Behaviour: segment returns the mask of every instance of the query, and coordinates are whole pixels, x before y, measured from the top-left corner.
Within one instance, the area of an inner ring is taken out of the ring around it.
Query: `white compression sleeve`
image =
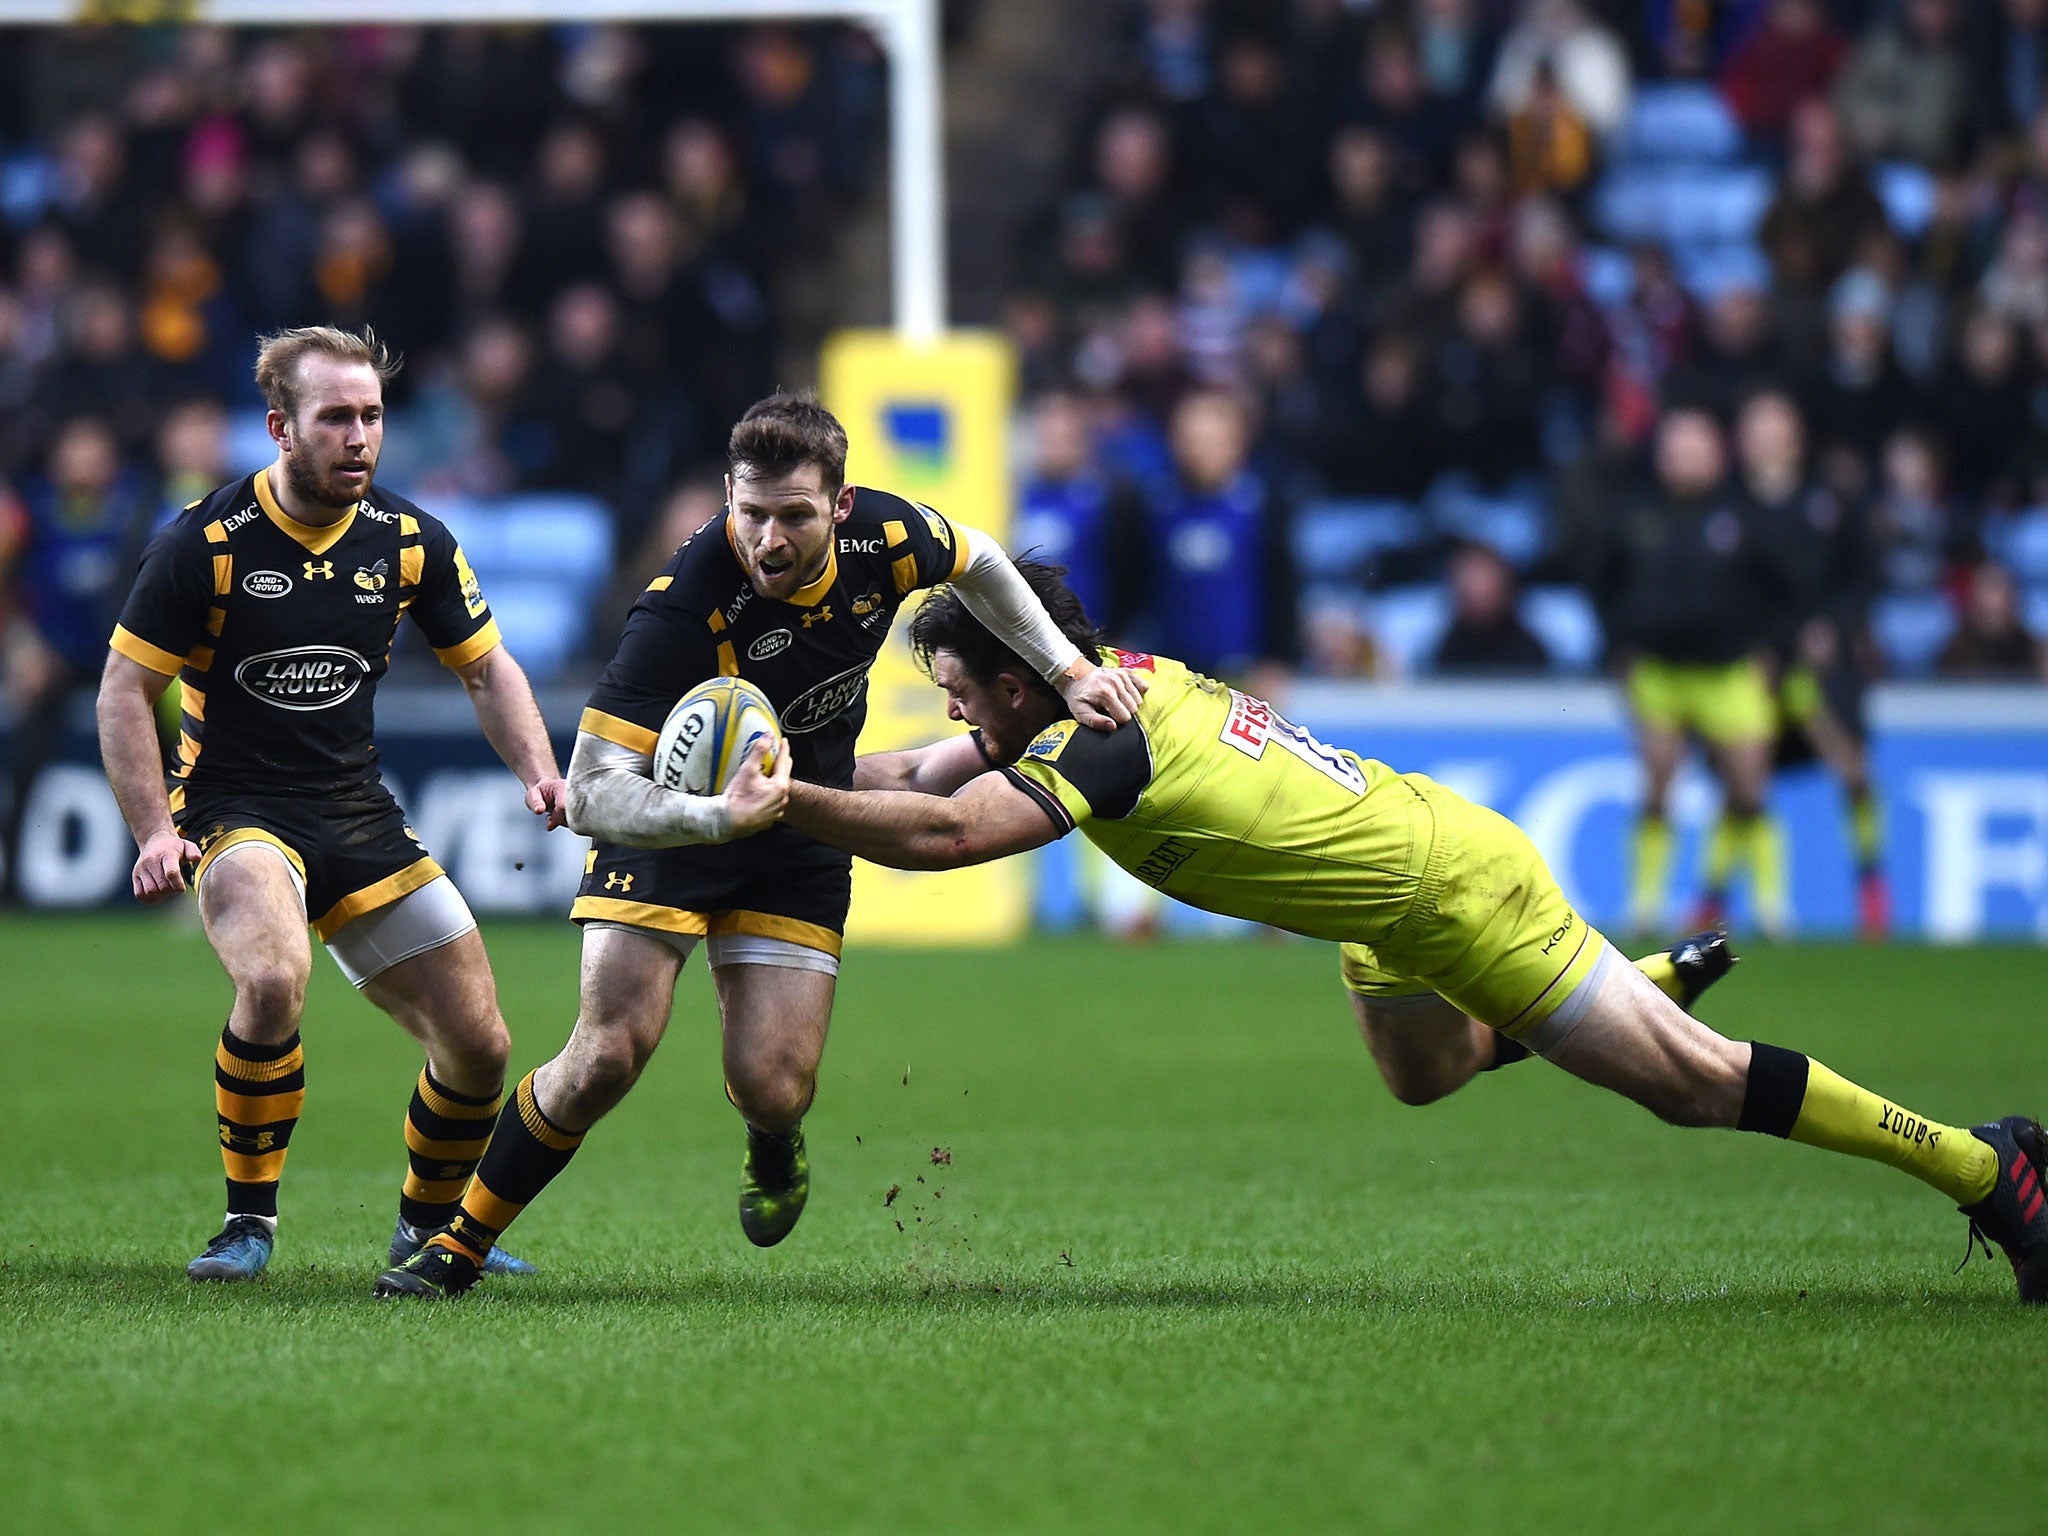
[[[1082,653],[1064,636],[1012,563],[999,542],[985,532],[954,523],[957,536],[968,543],[968,561],[953,584],[970,613],[1050,682],[1059,678]]]
[[[572,830],[602,842],[645,848],[728,842],[731,836],[731,817],[725,797],[690,795],[656,786],[649,776],[652,757],[579,731],[568,774],[568,823]]]

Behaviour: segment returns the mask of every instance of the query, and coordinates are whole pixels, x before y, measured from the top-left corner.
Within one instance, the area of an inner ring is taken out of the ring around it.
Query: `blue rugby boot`
[[[257,1279],[263,1274],[271,1257],[274,1245],[274,1230],[263,1220],[248,1216],[233,1216],[228,1219],[223,1228],[187,1266],[187,1276],[195,1280],[244,1281]]]
[[[809,1193],[808,1161],[801,1125],[782,1133],[761,1132],[750,1125],[747,1129],[747,1148],[744,1160],[739,1212],[744,1235],[757,1246],[770,1247],[782,1241],[798,1222]]]
[[[405,1265],[412,1256],[420,1251],[433,1232],[414,1227],[401,1218],[397,1224],[388,1251],[388,1263],[394,1269]],[[494,1245],[485,1259],[481,1273],[497,1275],[530,1275],[538,1272],[535,1265]]]

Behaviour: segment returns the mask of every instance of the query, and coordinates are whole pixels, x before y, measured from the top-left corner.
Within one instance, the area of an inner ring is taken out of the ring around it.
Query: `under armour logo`
[[[628,892],[632,889],[635,878],[633,874],[614,871],[607,874],[603,887],[607,890],[615,889]]]
[[[827,604],[804,616],[802,623],[807,630],[815,623],[829,622],[832,617],[831,606]]]
[[[333,561],[308,561],[304,563],[304,580],[320,579],[332,579],[334,575]]]

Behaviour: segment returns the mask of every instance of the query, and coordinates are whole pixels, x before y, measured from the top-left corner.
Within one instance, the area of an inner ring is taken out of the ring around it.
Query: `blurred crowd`
[[[1657,604],[1642,530],[1678,517],[1740,544],[1740,643],[1791,651],[1819,616],[1861,671],[2038,677],[2048,601],[2048,7],[2048,0],[1745,0],[1707,5],[1579,0],[1125,0],[1116,48],[1080,64],[1096,80],[1060,191],[1024,223],[1001,316],[1024,363],[1016,544],[1067,562],[1091,608],[1119,635],[1233,675],[1287,667],[1325,675],[1583,670],[1629,653]],[[792,275],[871,192],[885,74],[870,38],[852,27],[0,30],[0,675],[18,708],[95,672],[118,589],[151,525],[265,454],[249,362],[257,331],[316,320],[370,325],[405,354],[380,480],[424,499],[568,490],[611,509],[623,583],[711,512],[724,427],[779,377]],[[1712,473],[1696,484],[1652,449],[1676,413],[1702,424]],[[1776,433],[1736,429],[1764,393]]]
[[[796,263],[819,260],[836,223],[865,197],[882,115],[883,69],[870,39],[852,28],[678,26],[240,31],[204,27],[0,29],[0,625],[9,695],[17,706],[98,671],[113,610],[147,532],[164,515],[269,457],[251,367],[258,332],[317,321],[372,327],[403,356],[379,481],[424,499],[542,489],[588,493],[615,512],[622,547],[649,530],[671,485],[720,461],[728,423],[777,380],[779,291]]]
[[[1122,50],[1076,136],[1068,182],[1031,227],[1003,321],[1025,358],[1028,473],[1024,536],[1074,565],[1112,629],[1222,671],[1280,662],[1318,673],[1539,671],[1564,659],[1525,620],[1527,588],[1576,590],[1597,627],[1590,655],[1627,652],[1656,601],[1625,552],[1658,517],[1711,503],[1713,538],[1746,546],[1743,644],[1785,646],[1801,620],[1828,613],[1866,671],[2039,678],[2045,663],[2024,616],[2047,617],[2048,386],[2048,2],[2032,0],[1744,0],[1706,5],[1582,0],[1141,0],[1125,5]],[[1390,620],[1420,591],[1441,609],[1419,654],[1403,654]],[[1652,448],[1676,412],[1697,425],[1694,461],[1677,470]],[[1766,393],[1780,431],[1737,433],[1739,416]],[[1814,532],[1829,544],[1827,572],[1798,569]]]

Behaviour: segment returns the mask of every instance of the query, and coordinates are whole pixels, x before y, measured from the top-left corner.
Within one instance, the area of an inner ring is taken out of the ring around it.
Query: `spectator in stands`
[[[1348,106],[1348,115],[1374,128],[1393,150],[1397,189],[1409,196],[1422,196],[1440,183],[1455,139],[1466,118],[1458,103],[1432,95],[1412,38],[1394,23],[1384,23],[1375,28],[1363,61],[1363,93]]]
[[[1908,428],[1897,431],[1883,444],[1882,481],[1872,509],[1871,524],[1880,552],[1886,585],[1893,591],[1931,593],[1948,586],[1951,569],[1967,548],[1945,491],[1940,453],[1931,437],[1922,430]]]
[[[1361,369],[1357,393],[1331,399],[1318,460],[1331,495],[1418,501],[1445,466],[1433,414],[1424,398],[1424,356],[1415,340],[1400,331],[1383,331],[1370,347]]]
[[[159,477],[154,525],[159,528],[183,509],[232,478],[227,458],[227,415],[218,401],[210,398],[192,398],[179,403],[167,412],[156,436],[156,455]]]
[[[1417,0],[1412,19],[1418,61],[1431,96],[1456,104],[1461,112],[1476,118],[1479,100],[1492,75],[1494,60],[1494,28],[1483,23],[1475,0]]]
[[[1781,831],[1765,809],[1777,715],[1758,655],[1766,639],[1766,611],[1775,594],[1774,573],[1728,473],[1721,425],[1704,411],[1683,407],[1664,414],[1656,431],[1653,482],[1616,504],[1616,517],[1592,551],[1591,582],[1611,642],[1626,659],[1628,701],[1636,722],[1647,789],[1635,840],[1629,923],[1639,933],[1662,927],[1673,847],[1667,809],[1670,790],[1690,737],[1699,740],[1724,792],[1723,814],[1710,844],[1700,927],[1725,921],[1728,886],[1737,868],[1746,865],[1757,919],[1765,928],[1783,928],[1788,912]]]
[[[1665,392],[1666,401],[1702,407],[1722,419],[1732,419],[1743,397],[1779,376],[1780,370],[1766,294],[1757,283],[1737,278],[1710,294],[1706,301],[1697,344],[1671,376]]]
[[[606,225],[604,199],[608,167],[604,141],[594,127],[575,119],[563,119],[550,127],[538,147],[534,172],[535,186],[525,228],[536,284],[549,293],[575,282],[599,279],[604,267]]]
[[[1312,164],[1306,117],[1287,87],[1283,60],[1272,40],[1247,30],[1225,40],[1218,51],[1214,88],[1206,99],[1195,131],[1211,221],[1246,243],[1264,245],[1294,231],[1308,210],[1307,174]]]
[[[1801,104],[1791,117],[1786,174],[1762,221],[1758,238],[1772,261],[1778,283],[1817,298],[1842,274],[1868,234],[1886,226],[1886,214],[1866,175],[1845,146],[1836,113],[1826,102],[1816,99]]]
[[[637,408],[634,390],[620,359],[618,306],[609,291],[596,284],[577,284],[563,290],[549,309],[544,358],[537,369],[532,414],[546,436],[526,483],[543,488],[593,493],[621,514],[628,544],[646,506],[629,504],[624,478]]]
[[[74,690],[92,685],[105,658],[107,639],[150,527],[150,509],[142,477],[123,461],[122,444],[106,420],[83,414],[64,422],[53,439],[46,473],[30,477],[23,486],[24,526],[17,524],[18,548],[0,547],[0,573],[22,593],[19,618],[0,649],[1,679],[15,718],[8,739],[10,792],[0,838],[9,879],[17,864],[19,823],[33,779],[62,743],[68,700]]]
[[[1888,436],[1918,410],[1914,392],[1893,359],[1890,337],[1892,298],[1881,279],[1868,270],[1858,269],[1842,277],[1829,297],[1829,349],[1821,372],[1805,381],[1800,394],[1819,450],[1824,455],[1845,451],[1856,456],[1867,479]]]
[[[1975,7],[1971,15],[1970,64],[1973,125],[1980,135],[2007,139],[2024,133],[2048,101],[2043,79],[2048,76],[2048,0],[1997,0],[1997,4]]]
[[[1630,69],[1625,47],[1575,0],[1528,0],[1520,19],[1504,37],[1489,93],[1492,108],[1508,119],[1525,109],[1546,65],[1571,110],[1598,136],[1618,129],[1626,113],[1631,90]]]
[[[1397,184],[1395,159],[1384,134],[1365,124],[1350,124],[1339,129],[1331,139],[1326,156],[1330,193],[1324,221],[1327,227],[1346,242],[1361,286],[1368,292],[1377,290],[1396,278],[1408,265],[1414,239],[1414,209],[1412,200]]]
[[[1285,519],[1266,483],[1249,467],[1250,429],[1245,402],[1226,390],[1202,389],[1188,394],[1175,410],[1171,426],[1173,475],[1148,489],[1142,530],[1152,576],[1146,602],[1147,626],[1159,649],[1211,674],[1238,677],[1257,664],[1291,658],[1294,596]]]
[[[544,287],[533,246],[527,239],[520,205],[512,193],[501,182],[479,181],[470,183],[455,197],[446,213],[446,240],[451,269],[451,323],[462,329],[491,314],[532,312],[542,301]]]
[[[1172,284],[1179,275],[1181,249],[1189,219],[1174,184],[1171,140],[1164,122],[1153,112],[1130,107],[1112,114],[1096,133],[1094,158],[1095,187],[1120,256],[1118,275],[1123,282],[1155,287]]]
[[[1536,471],[1541,461],[1538,422],[1542,383],[1538,360],[1530,342],[1519,295],[1511,283],[1497,272],[1475,273],[1460,295],[1456,329],[1435,351],[1429,385],[1437,445],[1445,462],[1489,489],[1499,490]]]
[[[1115,631],[1127,612],[1127,544],[1131,535],[1129,512],[1112,481],[1096,465],[1088,420],[1081,400],[1065,391],[1041,395],[1030,411],[1031,471],[1023,484],[1011,544],[1017,551],[1066,568],[1066,581],[1099,626]]]
[[[1539,64],[1524,103],[1506,118],[1511,180],[1516,193],[1573,195],[1586,187],[1597,161],[1592,131],[1560,89],[1548,61]]]
[[[1983,275],[1978,297],[1985,308],[2011,323],[2028,326],[2048,323],[2048,214],[2037,208],[2023,206],[2015,211],[2000,233],[1997,256]]]
[[[1832,93],[1851,152],[1872,159],[1904,158],[1934,169],[1951,165],[1963,152],[1968,109],[1969,76],[1955,0],[1902,0],[1897,17],[1877,23],[1857,42]]]
[[[1436,648],[1431,669],[1441,673],[1475,675],[1537,674],[1549,669],[1551,659],[1542,641],[1523,623],[1518,611],[1519,594],[1513,567],[1496,551],[1485,544],[1467,543],[1456,549],[1447,568],[1453,620]]]
[[[2025,451],[2028,429],[2028,405],[2018,337],[2012,325],[1990,309],[1973,310],[1961,328],[1954,367],[1933,394],[1943,435],[1948,448],[1952,482],[1957,495],[1975,508],[2010,510],[2022,504],[2027,496]]]
[[[1828,95],[1848,47],[1819,0],[1771,0],[1761,17],[1731,50],[1719,73],[1718,86],[1747,136],[1772,146],[1783,142],[1796,107],[1808,99]]]
[[[135,345],[133,308],[124,291],[107,281],[83,282],[71,298],[64,328],[65,349],[55,355],[38,383],[35,399],[39,416],[55,424],[89,412],[115,432],[123,453],[141,449],[152,435],[167,391],[164,370]]]
[[[1971,571],[1959,626],[1937,657],[1936,670],[1942,677],[2010,681],[2048,681],[2048,647],[2024,628],[2020,620],[2017,587],[2009,571],[1995,562],[1985,561]]]

